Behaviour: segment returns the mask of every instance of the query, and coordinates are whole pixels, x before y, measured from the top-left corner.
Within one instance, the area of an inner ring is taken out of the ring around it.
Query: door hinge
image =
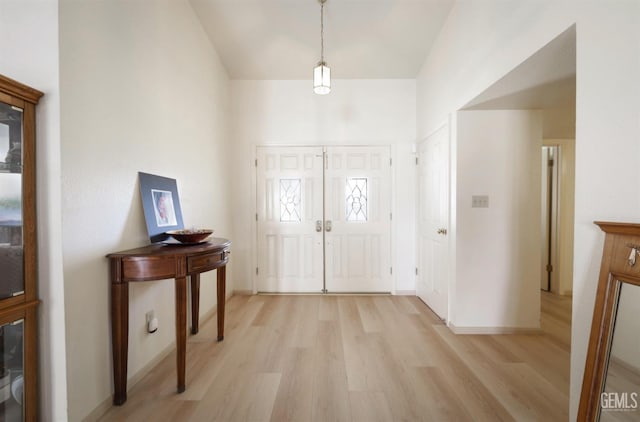
[[[549,264],[546,267],[546,271],[548,272],[552,272],[553,270],[553,266]]]
[[[415,161],[416,166],[420,165],[419,164],[419,158],[417,157],[416,156]]]
[[[390,213],[390,220],[392,220],[392,213]]]
[[[258,213],[256,213],[255,218],[257,222],[258,220]]]
[[[389,159],[390,166],[392,166],[392,158]]]
[[[415,270],[415,274],[417,277],[418,273],[418,269],[416,266]]]
[[[548,160],[548,165],[549,167],[553,167],[554,165],[554,161],[555,160],[552,159]]]
[[[255,163],[255,167],[259,166],[258,165],[258,161],[256,158],[254,162]]]
[[[256,275],[260,274],[259,273],[259,269],[257,266],[255,270],[256,271]]]
[[[391,266],[390,268],[390,272],[391,276],[393,274],[393,270]]]

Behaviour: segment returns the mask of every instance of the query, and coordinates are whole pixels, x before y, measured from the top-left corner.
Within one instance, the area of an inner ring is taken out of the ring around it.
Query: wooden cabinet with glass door
[[[37,309],[39,302],[36,289],[37,283],[36,251],[37,247],[36,231],[35,150],[35,106],[43,93],[0,75],[0,421],[33,421],[37,419]]]

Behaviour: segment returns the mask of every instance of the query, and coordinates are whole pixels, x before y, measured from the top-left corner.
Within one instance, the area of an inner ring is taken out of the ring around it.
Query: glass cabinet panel
[[[24,391],[23,364],[24,324],[23,319],[12,323],[0,326],[0,421],[21,421],[24,419],[23,392]]]
[[[39,304],[37,289],[37,247],[36,224],[37,215],[35,194],[36,190],[36,165],[35,120],[36,106],[43,93],[0,74],[0,318],[0,422],[11,421],[38,421],[38,411],[37,309]]]
[[[23,266],[24,268],[23,245],[22,169],[23,158],[22,154],[23,134],[23,111],[19,108],[0,102],[0,299],[17,295],[24,291]]]

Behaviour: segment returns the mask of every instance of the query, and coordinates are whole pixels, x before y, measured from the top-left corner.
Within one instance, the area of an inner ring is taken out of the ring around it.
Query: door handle
[[[447,229],[445,228],[439,228],[437,231],[438,234],[446,235],[447,233]]]
[[[327,232],[331,232],[332,227],[332,223],[331,220],[327,220],[325,223],[325,231]]]
[[[322,220],[318,220],[317,219],[315,228],[316,232],[321,232],[322,230]]]

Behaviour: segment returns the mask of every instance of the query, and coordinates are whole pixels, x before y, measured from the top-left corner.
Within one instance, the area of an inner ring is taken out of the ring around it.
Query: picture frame
[[[172,230],[179,230],[184,229],[183,219],[177,187],[177,183],[175,179],[165,177],[142,172],[138,172],[139,179],[140,193],[148,232],[151,243],[157,243],[165,240],[170,237],[166,232]]]

